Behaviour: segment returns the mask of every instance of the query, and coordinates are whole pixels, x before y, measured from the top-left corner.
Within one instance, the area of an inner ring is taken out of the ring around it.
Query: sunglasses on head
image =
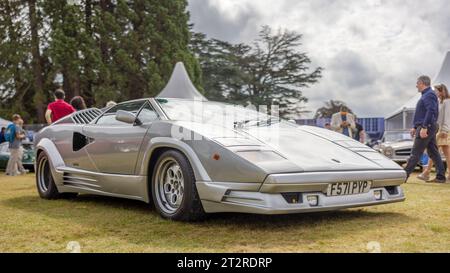
[[[438,92],[443,92],[443,85],[442,84],[440,85],[435,86],[435,88],[436,88]]]

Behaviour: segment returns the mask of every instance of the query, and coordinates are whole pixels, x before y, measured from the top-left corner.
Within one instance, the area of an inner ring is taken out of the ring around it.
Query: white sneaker
[[[424,181],[428,181],[430,180],[430,176],[428,175],[426,175],[422,173],[416,177],[419,178],[417,179]]]

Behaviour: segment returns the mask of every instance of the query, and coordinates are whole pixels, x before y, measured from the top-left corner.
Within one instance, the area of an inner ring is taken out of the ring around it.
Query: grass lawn
[[[207,221],[200,223],[182,223],[163,220],[147,204],[135,201],[85,195],[81,195],[73,200],[46,201],[39,198],[35,188],[34,175],[11,178],[0,172],[0,252],[69,252],[66,248],[70,241],[79,242],[82,252],[370,252],[369,242],[378,242],[381,252],[450,252],[450,185],[425,184],[413,178],[404,188],[407,196],[407,202],[381,206],[324,213],[283,216],[268,216],[229,214],[212,215]]]

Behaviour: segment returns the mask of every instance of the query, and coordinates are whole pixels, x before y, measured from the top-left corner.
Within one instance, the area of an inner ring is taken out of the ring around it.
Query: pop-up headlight
[[[266,151],[256,150],[253,150],[249,151],[237,151],[236,153],[243,158],[253,163],[263,162],[284,160],[284,158],[275,152],[270,150]]]

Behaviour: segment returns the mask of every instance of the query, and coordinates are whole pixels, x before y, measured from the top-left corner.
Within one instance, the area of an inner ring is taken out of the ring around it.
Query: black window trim
[[[136,102],[143,101],[143,103],[139,109],[138,109],[136,113],[140,113],[140,112],[145,105],[148,101],[148,99],[138,99],[140,100],[135,100],[123,102],[116,105],[110,108],[106,111],[100,116],[96,119],[94,124],[97,125],[101,125],[103,124],[98,124],[98,121],[103,117],[112,115],[116,115],[116,112],[112,113],[108,113],[108,111],[115,107],[126,104]],[[115,126],[115,124],[111,124],[107,126]],[[137,114],[136,117],[138,116]],[[119,125],[121,124],[116,124]]]
[[[156,110],[150,102],[148,99],[142,106],[139,110],[136,115],[136,118],[139,118],[139,116],[143,109],[145,108],[145,107],[147,103],[152,110],[153,108],[153,110],[157,116],[157,117],[158,118],[153,121],[160,120],[161,120],[161,118],[157,111]],[[143,121],[143,124],[148,124],[149,122],[144,123]]]

